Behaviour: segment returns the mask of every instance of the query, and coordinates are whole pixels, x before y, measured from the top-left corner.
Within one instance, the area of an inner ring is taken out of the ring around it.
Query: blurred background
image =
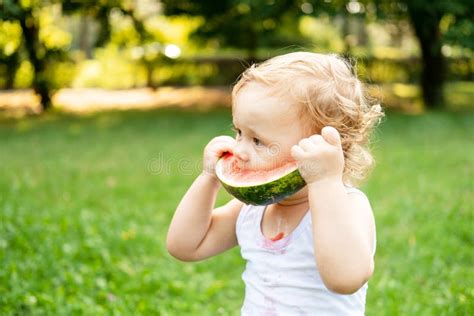
[[[108,0],[92,1],[0,0],[0,263],[0,315],[75,314],[112,315],[238,315],[244,290],[240,276],[244,267],[237,248],[207,261],[193,264],[176,262],[166,251],[164,244],[167,228],[179,200],[200,171],[201,151],[210,139],[221,134],[231,135],[230,91],[239,74],[250,65],[284,53],[301,50],[342,55],[353,64],[372,97],[379,100],[388,114],[372,139],[372,148],[378,166],[362,188],[370,198],[377,221],[378,239],[375,274],[368,287],[367,315],[474,315],[474,222],[473,215],[474,137],[474,23],[474,4],[472,0],[354,1],[328,0],[313,1],[239,0],[208,1]],[[231,198],[221,191],[216,204],[223,204]]]
[[[2,1],[0,48],[0,87],[9,91],[0,95],[0,109],[10,109],[15,106],[36,113],[51,106],[71,108],[85,107],[95,99],[113,98],[116,94],[100,94],[101,90],[135,89],[129,103],[148,102],[158,106],[156,89],[167,86],[178,87],[204,86],[209,87],[229,87],[246,66],[286,52],[301,50],[338,53],[352,59],[358,66],[359,75],[370,84],[374,95],[381,98],[386,106],[419,113],[424,108],[449,107],[453,108],[468,107],[474,66],[472,56],[474,44],[471,1],[301,1],[222,1],[217,4],[210,1],[157,1],[153,0],[105,1]],[[86,104],[76,105],[78,97],[87,99]],[[12,93],[11,89],[22,89]]]

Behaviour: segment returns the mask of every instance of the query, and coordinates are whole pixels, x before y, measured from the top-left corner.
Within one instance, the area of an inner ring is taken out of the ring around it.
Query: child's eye
[[[253,141],[256,146],[258,146],[262,145],[261,141],[259,139],[255,138],[253,138]]]
[[[234,127],[232,127],[232,130],[238,135],[236,136],[241,136],[241,130]]]

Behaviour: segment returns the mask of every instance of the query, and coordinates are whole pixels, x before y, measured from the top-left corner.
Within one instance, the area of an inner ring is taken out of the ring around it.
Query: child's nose
[[[249,161],[249,156],[245,149],[242,145],[239,145],[234,148],[234,155],[240,160],[245,162]]]

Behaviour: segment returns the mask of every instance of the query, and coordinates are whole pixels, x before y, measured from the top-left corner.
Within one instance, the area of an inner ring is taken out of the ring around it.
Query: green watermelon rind
[[[306,184],[298,169],[296,169],[291,172],[275,180],[269,182],[256,185],[239,187],[231,185],[219,178],[220,181],[227,192],[241,201],[247,204],[256,205],[267,205],[276,203],[295,193],[303,188]]]

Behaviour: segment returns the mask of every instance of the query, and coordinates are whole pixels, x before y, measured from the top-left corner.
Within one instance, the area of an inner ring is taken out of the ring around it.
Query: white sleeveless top
[[[367,283],[356,292],[350,295],[344,295],[333,293],[326,288],[317,269],[313,245],[313,238],[311,220],[311,211],[307,212],[297,227],[290,234],[275,242],[268,239],[261,233],[261,221],[266,206],[243,205],[236,223],[236,233],[242,256],[247,262],[242,278],[245,284],[245,296],[240,315],[281,315],[285,316],[296,315],[338,315],[364,315]],[[347,192],[361,194],[367,198],[363,192],[355,188],[347,187]],[[374,239],[374,255],[375,253],[375,237]]]

